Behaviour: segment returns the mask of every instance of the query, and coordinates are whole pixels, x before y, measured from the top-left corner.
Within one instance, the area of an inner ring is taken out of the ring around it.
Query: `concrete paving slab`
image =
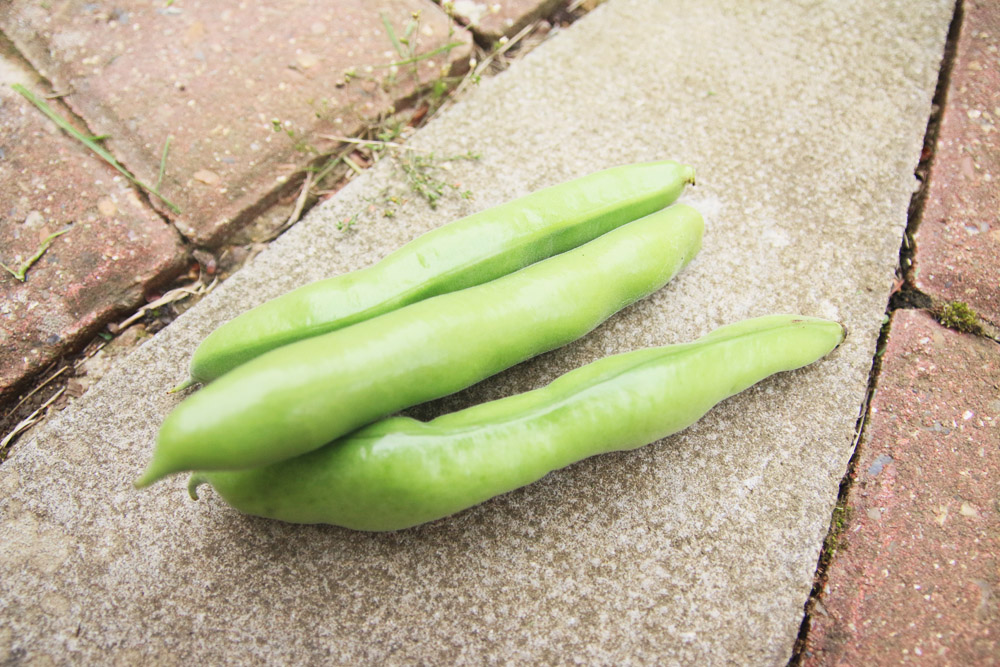
[[[7,655],[102,660],[387,663],[568,662],[662,664],[784,664],[792,651],[840,480],[844,473],[896,262],[952,3],[754,3],[610,0],[434,120],[411,144],[441,156],[476,151],[479,161],[452,165],[452,175],[475,199],[449,198],[433,210],[408,192],[398,165],[387,159],[356,180],[92,388],[88,395],[16,448],[0,470],[0,562],[6,572],[0,591],[9,623],[0,633]],[[371,535],[324,527],[291,526],[238,516],[209,492],[199,504],[188,501],[179,478],[137,494],[129,485],[145,464],[159,423],[179,398],[164,391],[185,377],[187,360],[198,341],[222,320],[307,280],[365,266],[415,235],[476,209],[606,166],[667,157],[688,161],[699,169],[699,186],[687,197],[708,219],[704,250],[672,285],[616,316],[583,340],[416,412],[430,414],[541,385],[563,372],[613,352],[691,339],[725,322],[782,310],[836,318],[848,324],[850,338],[834,355],[809,369],[777,377],[723,404],[690,430],[636,452],[592,459],[454,517],[401,533]],[[406,199],[389,219],[380,214],[397,194]]]
[[[290,178],[337,143],[317,135],[355,135],[363,124],[413,93],[418,75],[423,84],[440,77],[450,62],[467,63],[471,36],[456,25],[430,0],[387,0],[376,7],[364,0],[339,0],[321,7],[308,0],[282,0],[261,5],[229,0],[192,0],[181,3],[155,3],[133,0],[110,4],[70,2],[48,3],[14,0],[0,16],[0,27],[96,133],[110,135],[107,146],[141,181],[156,183],[166,142],[171,138],[161,192],[182,211],[179,216],[165,208],[183,235],[200,245],[215,245],[270,204]],[[422,55],[454,41],[462,46],[396,69],[385,66],[405,59],[396,52],[383,24],[382,15],[402,37],[415,11],[420,13],[419,27],[409,40]]]
[[[994,665],[1000,661],[1000,609],[997,604],[1000,566],[1000,403],[995,396],[1000,380],[1000,351],[995,342],[945,329],[924,312],[905,310],[894,313],[884,363],[847,503],[847,516],[838,550],[827,571],[829,577],[813,616],[804,665],[894,665],[917,659],[943,665]]]
[[[913,281],[917,288],[940,299],[965,302],[994,326],[1000,325],[1000,264],[996,260],[1000,250],[1000,91],[1000,69],[996,55],[1000,47],[1000,4],[983,0],[970,0],[963,3],[964,20],[959,37],[931,171],[925,208],[915,239]]]
[[[141,305],[150,286],[159,285],[184,269],[186,253],[175,230],[144,203],[124,177],[62,131],[8,84],[18,83],[37,90],[37,81],[13,59],[0,54],[0,194],[0,261],[17,272],[50,240],[50,246],[25,273],[22,281],[0,270],[0,401],[12,396],[22,380],[39,372],[61,356],[86,343],[111,317]],[[65,116],[66,110],[54,99],[49,105]],[[49,236],[64,230],[70,230],[54,239]]]

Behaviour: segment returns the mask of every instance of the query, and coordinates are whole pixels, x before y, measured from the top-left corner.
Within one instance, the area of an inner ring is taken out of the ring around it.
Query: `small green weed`
[[[419,63],[441,54],[446,54],[458,47],[463,45],[463,41],[451,41],[424,53],[419,53],[419,32],[421,11],[413,11],[404,29],[403,35],[399,36],[385,13],[380,14],[381,19],[387,35],[399,59],[379,67],[390,69],[390,73],[385,82],[390,87],[396,83],[395,75],[399,67],[408,67],[416,82],[420,81]]]
[[[505,55],[535,29],[535,25],[528,26],[512,39],[503,38],[489,54],[478,49],[479,58],[472,58],[470,71],[462,76],[451,76],[448,64],[426,84],[427,72],[420,64],[466,44],[452,38],[454,33],[450,33],[445,44],[424,52],[420,51],[421,14],[416,10],[402,26],[395,26],[386,13],[380,14],[383,29],[395,55],[392,62],[344,71],[338,87],[349,85],[355,80],[377,85],[395,97],[401,97],[400,88],[413,86],[416,90],[405,98],[409,112],[399,113],[392,106],[374,118],[358,136],[352,137],[318,134],[319,138],[336,141],[341,145],[335,152],[326,154],[307,170],[313,174],[311,198],[323,196],[325,187],[349,178],[384,157],[392,157],[403,173],[408,190],[436,209],[442,198],[453,195],[466,199],[473,199],[473,192],[448,176],[450,163],[460,160],[478,160],[479,156],[471,152],[455,156],[441,157],[407,147],[404,142],[411,132],[421,126],[449,99],[469,85],[476,85],[487,68],[503,69],[507,62]],[[406,197],[391,196],[387,187],[368,208],[336,223],[337,230],[348,231],[367,214],[377,211],[384,217],[394,217]],[[320,153],[309,145],[284,120],[272,119],[272,131],[283,133],[302,151]],[[316,118],[327,118],[332,112],[329,100],[311,101]]]
[[[360,214],[356,213],[355,214],[343,220],[337,222],[336,228],[340,231],[346,231],[353,227],[357,223]]]
[[[67,227],[46,237],[33,255],[23,262],[19,268],[15,270],[0,262],[0,266],[11,274],[14,278],[22,283],[26,281],[26,275],[28,270],[42,257],[52,244],[56,238],[70,231],[71,227]]]
[[[172,211],[176,214],[180,214],[179,208],[159,193],[159,184],[155,187],[150,186],[139,180],[127,170],[104,148],[97,142],[107,138],[105,134],[97,137],[84,135],[80,132],[64,118],[53,110],[45,101],[39,98],[20,84],[13,84],[12,89],[19,93],[66,132],[79,141],[118,171],[134,184],[159,199]],[[165,147],[160,169],[161,179],[166,157],[166,149]]]
[[[410,153],[400,158],[399,163],[406,177],[410,189],[417,195],[425,199],[432,208],[436,208],[439,200],[449,192],[457,192],[462,198],[469,199],[473,196],[470,190],[461,190],[461,185],[444,179],[443,177],[450,163],[459,160],[478,160],[480,156],[470,151],[464,154],[442,158],[436,158],[433,153],[426,154]]]
[[[271,118],[272,131],[278,133],[284,133],[293,143],[292,148],[299,153],[317,155],[321,152],[307,140],[304,136],[300,136],[294,129],[290,121],[282,121],[277,118]]]

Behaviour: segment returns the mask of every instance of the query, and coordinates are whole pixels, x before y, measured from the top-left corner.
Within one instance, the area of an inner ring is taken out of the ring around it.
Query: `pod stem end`
[[[203,484],[208,483],[207,477],[202,474],[196,473],[191,475],[187,487],[188,493],[192,500],[200,500],[196,489]]]

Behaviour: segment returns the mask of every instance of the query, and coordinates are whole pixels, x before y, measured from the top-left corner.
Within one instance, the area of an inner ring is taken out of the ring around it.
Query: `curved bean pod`
[[[216,378],[262,353],[295,341],[332,331],[427,298],[487,282],[540,260],[576,247],[625,223],[642,217],[671,204],[694,179],[694,169],[671,160],[615,167],[533,193],[526,196],[477,213],[424,234],[368,268],[308,284],[265,303],[220,326],[203,341],[193,355],[190,370],[191,379],[176,389]]]
[[[327,523],[365,531],[397,530],[444,517],[540,479],[547,473],[596,454],[637,448],[683,429],[695,422],[717,403],[776,372],[802,367],[826,355],[844,339],[844,329],[836,322],[790,315],[758,318],[723,327],[692,343],[647,349],[609,357],[567,373],[543,388],[465,409],[425,423],[399,416],[370,425],[305,456],[261,468],[238,472],[194,474],[189,487],[193,497],[198,484],[209,482],[228,504],[245,513],[297,523]]]
[[[281,347],[238,367],[183,401],[163,422],[151,464],[136,485],[142,487],[170,473],[186,470],[235,470],[269,464],[311,451],[357,428],[398,410],[458,391],[526,359],[561,346],[586,334],[615,312],[664,286],[700,249],[703,227],[702,217],[692,207],[676,205],[611,231],[588,243],[485,284],[434,297],[336,331]]]

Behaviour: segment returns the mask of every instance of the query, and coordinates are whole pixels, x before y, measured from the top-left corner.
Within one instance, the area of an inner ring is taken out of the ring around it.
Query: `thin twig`
[[[315,173],[314,182],[319,185],[336,167],[343,159],[356,149],[348,147],[343,150],[334,157],[330,159],[319,169],[314,169]]]
[[[15,437],[41,420],[40,413],[46,410],[65,392],[66,388],[61,388],[41,406],[33,412],[26,418],[17,424],[12,431],[5,436],[0,442],[0,459],[5,458],[5,454],[11,443]]]
[[[313,180],[313,172],[308,171],[305,178],[299,194],[296,201],[294,209],[283,227],[287,229],[298,221],[304,208]]]
[[[344,154],[342,154],[326,162],[321,169],[316,170],[315,182],[318,184],[322,182],[337,166],[343,160]]]
[[[14,414],[21,406],[33,396],[69,369],[77,370],[86,362],[107,346],[108,341],[103,341],[92,349],[84,353],[82,357],[73,362],[72,366],[67,365],[60,368],[50,375],[37,386],[20,399],[7,413],[4,418]]]
[[[364,170],[348,156],[344,156],[343,161],[357,174],[361,174]]]
[[[381,146],[421,152],[427,152],[427,149],[420,149],[396,142],[359,139],[334,135],[318,134],[319,138],[345,143],[366,146]]]
[[[377,66],[383,68],[396,67],[414,63],[431,58],[443,52],[448,52],[457,47],[463,46],[464,42],[451,42],[425,53],[408,58],[383,65]]]
[[[13,414],[29,399],[35,394],[67,370],[70,366],[64,366],[50,376],[21,399],[8,413],[8,415]]]
[[[500,57],[526,36],[532,32],[537,26],[537,22],[526,26],[514,36],[501,45],[498,49],[492,52],[467,75],[463,79],[456,88],[452,95],[452,99],[457,99],[459,95],[465,88],[470,80],[481,75],[497,57]]]
[[[567,14],[574,12],[587,2],[587,0],[574,0],[566,9]],[[607,0],[598,0],[589,6],[584,8],[585,12],[593,11],[596,7],[604,3]]]
[[[314,178],[314,171],[307,171],[293,210],[288,219],[281,225],[265,237],[261,239],[252,241],[258,244],[270,242],[277,238],[286,231],[300,219],[313,184]]]
[[[200,279],[198,282],[191,285],[174,289],[167,292],[158,299],[143,306],[132,315],[118,325],[118,329],[121,330],[126,328],[143,317],[147,311],[181,300],[190,296],[203,295],[209,293],[214,287],[217,281],[215,279],[207,288]]]
[[[88,352],[81,358],[76,360],[73,365],[73,369],[78,369],[81,365],[92,358],[105,347],[108,345],[109,340],[102,340],[103,341],[93,349]]]

